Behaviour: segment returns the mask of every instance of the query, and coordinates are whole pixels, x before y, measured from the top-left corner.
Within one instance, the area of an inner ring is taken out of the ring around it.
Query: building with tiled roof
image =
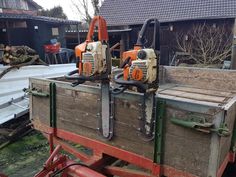
[[[227,26],[233,27],[236,16],[236,0],[104,0],[100,10],[100,15],[106,19],[109,29],[130,30],[129,32],[121,32],[111,36],[112,44],[114,39],[119,40],[120,38],[124,45],[126,50],[132,48],[136,41],[138,33],[144,21],[150,17],[154,17],[158,18],[161,23],[161,36],[160,34],[161,55],[163,55],[162,59],[165,58],[164,62],[162,61],[163,64],[169,64],[169,61],[173,58],[172,53],[175,53],[171,49],[171,43],[173,36],[172,34],[178,30],[187,29],[191,26],[196,23],[205,23],[213,25],[218,25],[227,24]]]
[[[43,46],[48,43],[49,43],[50,39],[56,39],[60,42],[62,47],[67,47],[67,42],[65,34],[66,34],[66,28],[72,25],[77,27],[81,22],[51,17],[39,16],[37,12],[43,8],[32,0],[1,0],[0,3],[0,44],[9,45],[26,45],[36,50],[40,54],[41,58],[44,58],[44,50]]]
[[[100,10],[100,14],[105,18],[109,26],[132,25],[142,24],[145,19],[152,17],[157,17],[160,22],[170,22],[190,20],[209,19],[236,18],[236,0],[105,0]]]

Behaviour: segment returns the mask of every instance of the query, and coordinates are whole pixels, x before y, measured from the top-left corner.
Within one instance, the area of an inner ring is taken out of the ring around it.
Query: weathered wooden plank
[[[231,144],[232,134],[233,129],[235,120],[236,110],[235,104],[233,104],[227,111],[225,115],[225,120],[224,120],[231,133],[231,135],[229,137],[225,138],[221,138],[220,141],[220,152],[219,163],[219,167],[222,164],[228,153],[230,149]]]
[[[187,92],[192,93],[196,93],[204,95],[214,96],[221,97],[231,97],[235,96],[233,94],[229,92],[219,91],[204,89],[195,88],[187,86],[178,86],[171,88],[171,90],[175,90]]]
[[[97,130],[98,126],[98,121],[97,114],[99,111],[100,104],[97,100],[99,96],[93,94],[85,93],[73,90],[66,90],[57,85],[57,123],[58,127],[90,138],[99,140],[107,143],[144,156],[153,159],[153,142],[144,142],[143,138],[140,136],[140,132],[138,130],[139,121],[136,117],[140,110],[137,106],[138,104],[131,103],[127,103],[127,101],[119,99],[116,100],[117,104],[115,109],[117,114],[116,115],[114,137],[111,141],[107,141],[101,136]],[[33,97],[33,112],[32,119],[39,119],[40,121],[49,125],[49,98],[43,98]],[[40,90],[44,92],[48,90],[48,85],[33,84],[33,86]],[[128,115],[127,113],[127,109],[131,111]],[[41,109],[38,108],[39,105]]]
[[[183,91],[180,91],[172,89],[167,89],[169,90],[160,91],[160,94],[168,95],[173,96],[184,98],[186,98],[200,101],[204,101],[216,103],[226,103],[226,101],[230,98],[223,97],[213,96],[200,94],[198,93],[191,93]]]
[[[57,97],[57,113],[58,121],[62,121],[76,124],[76,125],[85,127],[96,130],[98,127],[98,123],[97,125],[98,119],[96,115],[97,113],[93,108],[91,112],[89,107],[82,106],[80,107],[76,107],[73,100],[69,100],[62,96],[58,94]],[[140,134],[138,130],[139,126],[139,120],[135,118],[136,116],[133,111],[131,115],[124,115],[125,111],[121,109],[120,114],[116,115],[117,119],[115,123],[116,127],[115,128],[115,134],[120,137],[125,138],[131,141],[135,141],[140,142],[140,139],[136,138],[140,136]],[[39,116],[42,120],[49,120],[49,102],[45,102],[45,98],[42,106],[40,103],[40,105],[45,111],[42,113],[41,111],[32,113]],[[41,99],[37,102],[37,98],[35,98],[35,103],[41,102]],[[130,119],[131,124],[127,123]],[[71,131],[75,131],[77,130],[71,129]],[[71,102],[68,105],[67,101]],[[85,102],[87,103],[89,104],[89,102]],[[125,131],[128,130],[130,131]],[[136,137],[135,139],[133,138]]]
[[[179,97],[167,95],[163,94],[162,96],[161,92],[159,95],[158,93],[158,98],[160,99],[172,101],[184,103],[184,102],[198,105],[209,107],[209,106],[212,107],[218,108],[218,107],[222,105],[218,103],[214,103],[205,101],[194,100],[186,98]],[[213,115],[213,112],[212,113]]]
[[[122,99],[115,99],[115,117],[116,121],[121,122],[123,122],[127,124],[128,125],[132,125],[137,127],[138,125],[138,117],[141,116],[141,108],[139,104],[139,102],[129,102],[128,100]]]
[[[59,120],[58,123],[58,128],[69,131],[73,131],[73,132],[86,137],[104,142],[111,145],[133,152],[151,159],[153,158],[153,143],[151,142],[145,142],[141,139],[136,138],[138,137],[133,137],[133,141],[130,140],[122,137],[120,135],[121,132],[127,132],[126,137],[132,138],[131,135],[132,130],[128,129],[124,125],[124,127],[119,125],[118,122],[116,125],[120,130],[115,129],[114,137],[113,137],[111,141],[109,141],[103,138],[101,134],[95,129],[90,129],[84,126],[81,126],[73,122],[71,122]]]
[[[170,166],[174,167],[174,168],[183,170],[195,175],[202,177],[205,177],[207,173],[208,165],[208,160],[209,156],[206,154],[209,154],[209,143],[203,143],[196,141],[192,140],[186,140],[185,138],[173,135],[166,134],[165,137],[165,141],[166,143],[164,145],[165,149],[164,156],[164,164]]]
[[[208,89],[226,91],[230,91],[235,92],[236,88],[236,84],[235,80],[236,76],[236,71],[234,70],[229,70],[209,69],[196,68],[176,67],[169,67],[165,66],[165,82],[168,82],[178,84],[195,86],[195,87]]]
[[[196,175],[201,176],[206,176],[208,167],[209,156],[210,150],[210,140],[211,134],[206,134],[190,129],[173,124],[170,120],[173,117],[184,120],[188,119],[191,115],[184,110],[177,109],[168,106],[166,109],[165,129],[165,133],[164,140],[165,138],[164,147],[164,164],[171,166],[177,169],[183,169]],[[205,116],[208,121],[212,121],[212,117],[202,114],[199,115],[195,114],[195,116]]]

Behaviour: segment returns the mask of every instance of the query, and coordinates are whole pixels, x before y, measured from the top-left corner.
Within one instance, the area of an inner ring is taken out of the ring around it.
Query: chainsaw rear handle
[[[135,46],[141,46],[143,49],[144,45],[144,38],[146,34],[148,28],[153,21],[154,24],[153,39],[152,43],[150,47],[145,47],[148,48],[154,48],[152,49],[157,50],[160,48],[156,45],[158,44],[159,46],[159,36],[158,38],[160,31],[160,24],[157,18],[150,18],[148,19],[147,19],[144,23],[140,32],[138,36],[137,42],[136,42]]]
[[[106,22],[104,18],[100,16],[95,16],[92,20],[90,25],[86,40],[88,42],[89,42],[93,41],[92,37],[93,39],[95,25],[98,25],[98,40],[101,41],[106,41],[106,42],[108,41],[108,37],[107,26]]]
[[[128,80],[130,81],[124,80],[122,79],[123,75],[123,73],[118,73],[120,74],[115,75],[114,80],[117,84],[124,86],[124,90],[123,91],[125,91],[126,90],[128,86],[134,86],[138,88],[139,90],[139,92],[144,93],[146,93],[147,87],[146,85],[139,81]],[[122,93],[122,91],[120,92],[118,93]],[[115,90],[114,90],[115,92],[117,91]]]

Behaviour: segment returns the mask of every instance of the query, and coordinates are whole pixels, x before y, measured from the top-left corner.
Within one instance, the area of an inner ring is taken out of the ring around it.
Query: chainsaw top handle
[[[158,38],[160,31],[160,24],[157,18],[151,18],[147,19],[144,23],[140,32],[138,36],[137,42],[136,42],[135,46],[139,46],[143,48],[144,48],[145,42],[145,36],[150,25],[152,23],[154,24],[153,35],[153,40],[151,46],[145,47],[146,48],[151,48],[155,50],[158,50],[159,48],[159,36]]]
[[[98,27],[98,40],[101,41],[106,41],[106,42],[108,41],[108,37],[107,26],[105,19],[101,16],[95,16],[92,20],[90,25],[86,40],[88,42],[89,42],[93,41],[94,29],[97,24]]]

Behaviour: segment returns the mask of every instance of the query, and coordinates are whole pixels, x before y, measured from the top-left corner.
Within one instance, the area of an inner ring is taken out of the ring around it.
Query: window
[[[5,28],[6,28],[6,26],[5,22],[1,22],[0,20],[0,29]]]
[[[59,34],[59,29],[57,28],[52,28],[52,36],[58,36]]]
[[[8,27],[11,28],[27,28],[27,24],[26,21],[9,21],[8,23]]]
[[[26,21],[17,21],[14,23],[14,27],[12,28],[27,28],[27,26]]]

